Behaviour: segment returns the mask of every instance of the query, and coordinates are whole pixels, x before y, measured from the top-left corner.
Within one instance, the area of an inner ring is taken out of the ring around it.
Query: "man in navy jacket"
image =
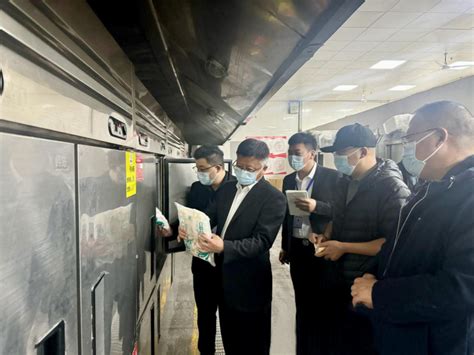
[[[381,355],[395,354],[414,355],[473,355],[474,348],[474,117],[464,106],[452,102],[442,101],[426,105],[417,111],[410,124],[405,141],[403,163],[409,172],[427,181],[401,210],[397,231],[393,238],[387,241],[380,254],[379,272],[377,276],[369,275],[356,279],[352,288],[354,306],[362,305],[368,308],[374,323],[377,348]]]

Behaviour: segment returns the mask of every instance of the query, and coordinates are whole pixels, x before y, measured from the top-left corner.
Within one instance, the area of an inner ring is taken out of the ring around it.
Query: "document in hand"
[[[211,230],[210,221],[208,216],[199,210],[189,208],[175,202],[177,209],[180,228],[183,228],[187,234],[187,238],[184,242],[186,247],[187,252],[199,258],[208,262],[213,266],[215,266],[214,253],[203,252],[198,249],[198,238],[200,234],[204,234],[211,235]]]
[[[289,210],[289,214],[293,216],[308,216],[311,214],[310,213],[302,210],[297,207],[295,203],[297,199],[302,198],[308,198],[308,192],[305,190],[286,190],[286,195],[288,203]]]

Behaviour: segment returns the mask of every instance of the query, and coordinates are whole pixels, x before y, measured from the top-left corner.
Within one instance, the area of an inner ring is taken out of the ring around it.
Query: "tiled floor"
[[[174,283],[168,295],[168,301],[163,312],[161,327],[161,336],[157,354],[184,355],[190,355],[199,354],[197,347],[198,334],[196,322],[196,312],[193,294],[191,269],[190,271],[191,257],[183,253],[176,254],[176,264]],[[293,355],[295,351],[294,319],[295,315],[294,296],[288,267],[280,264],[278,260],[278,255],[280,248],[280,241],[278,238],[271,251],[271,257],[273,273],[272,334],[271,355]],[[224,354],[219,331],[216,341],[216,355]]]

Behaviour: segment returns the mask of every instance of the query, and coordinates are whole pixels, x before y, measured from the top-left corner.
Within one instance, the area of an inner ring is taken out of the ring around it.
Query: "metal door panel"
[[[144,310],[143,316],[138,327],[138,349],[140,355],[155,355],[158,341],[159,329],[158,330],[159,322],[159,316],[160,308],[158,302],[157,304],[158,299],[156,295],[159,289],[155,288],[150,296],[151,297]]]
[[[78,354],[77,325],[77,297],[75,223],[75,213],[74,146],[71,144],[0,133],[0,290],[0,354],[36,354],[38,350],[34,347],[52,331],[60,326],[62,330],[56,334],[62,338],[64,333],[65,352],[69,354]]]
[[[155,156],[149,154],[137,153],[137,211],[136,215],[137,235],[138,275],[138,291],[139,315],[141,315],[150,296],[152,290],[156,282],[155,266],[156,262],[156,255],[155,251],[156,247],[155,237],[155,207],[157,207],[157,168]]]
[[[130,354],[133,349],[137,305],[136,288],[137,271],[135,234],[136,230],[136,211],[135,196],[126,199],[125,152],[109,149],[86,146],[78,146],[79,210],[81,289],[82,349],[84,354],[93,354],[92,324],[101,324],[105,334],[99,335],[103,340],[104,354]],[[93,295],[92,289],[99,279],[104,274],[103,295]],[[92,311],[92,301],[102,301],[102,314],[98,310]],[[93,296],[101,299],[93,300]]]
[[[196,173],[193,170],[195,163],[194,159],[165,159],[165,191],[167,191],[165,206],[165,213],[172,224],[178,221],[177,211],[174,202],[177,202],[186,206],[187,200],[187,195],[193,182],[197,181]]]

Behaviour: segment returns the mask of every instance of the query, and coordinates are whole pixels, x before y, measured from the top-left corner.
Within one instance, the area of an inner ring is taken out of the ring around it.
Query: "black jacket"
[[[428,355],[472,355],[474,351],[474,155],[451,169],[441,182],[432,182],[426,185],[413,196],[401,212],[397,238],[386,244],[380,254],[381,260],[378,278],[382,279],[375,284],[372,295],[375,309],[371,312],[375,322],[376,342],[381,354]]]
[[[310,216],[310,221],[313,233],[322,233],[328,223],[332,219],[333,211],[332,206],[339,180],[342,178],[342,174],[335,170],[326,168],[322,166],[318,165],[315,173],[311,197],[317,201],[316,210]],[[291,239],[293,231],[293,217],[287,211],[282,228],[282,249],[290,253]],[[283,179],[283,192],[296,189],[296,171]]]
[[[222,274],[223,300],[226,306],[241,311],[258,311],[270,305],[272,297],[272,274],[269,253],[284,218],[286,201],[284,195],[263,178],[251,190],[240,205],[227,228],[224,238],[224,251],[216,257],[216,263]],[[228,182],[220,188],[214,201],[206,212],[211,220],[211,226],[217,226],[216,234],[220,236],[225,223],[237,189],[235,182]]]
[[[336,200],[335,214],[333,224],[333,232],[332,239],[344,242],[368,242],[380,238],[389,239],[394,233],[398,219],[400,209],[406,199],[411,193],[403,181],[402,175],[395,162],[388,160],[378,159],[376,167],[366,176],[361,180],[357,192],[350,202],[346,204],[347,189],[350,179],[345,179],[338,190],[340,195]],[[345,254],[337,262],[347,286],[352,285],[354,279],[368,272],[372,273],[376,272],[376,257],[352,254]]]

